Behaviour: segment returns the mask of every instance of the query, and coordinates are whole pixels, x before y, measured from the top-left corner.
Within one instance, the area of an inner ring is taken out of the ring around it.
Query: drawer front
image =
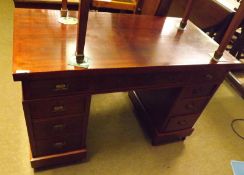
[[[195,123],[197,120],[197,116],[191,115],[193,116],[184,116],[171,118],[165,128],[164,131],[175,131],[183,129],[191,128]]]
[[[204,97],[211,96],[216,89],[218,87],[215,85],[201,85],[197,86],[189,87],[184,88],[181,96],[183,98],[189,98],[200,97]]]
[[[87,90],[88,88],[89,83],[88,82],[88,78],[80,78],[78,79],[69,79],[49,80],[33,81],[23,82],[24,94],[24,98],[27,99],[32,99],[42,97],[55,96],[62,95],[66,95],[83,91]]]
[[[68,135],[70,136],[46,140],[41,140],[36,142],[36,155],[33,157],[42,156],[59,153],[63,153],[67,151],[70,151],[82,148],[84,146],[82,143],[82,136],[80,135]]]
[[[199,113],[203,110],[207,103],[209,99],[210,98],[204,98],[200,99],[189,99],[181,100],[177,102],[176,103],[173,107],[170,113],[170,116],[184,115],[189,114],[194,114]]]
[[[93,92],[101,92],[99,91],[105,92],[110,91],[114,89],[118,90],[119,89],[123,90],[134,89],[138,87],[145,87],[164,86],[180,85],[188,83],[189,79],[189,75],[183,72],[179,72],[175,71],[177,72],[168,72],[146,73],[136,74],[132,76],[127,74],[128,75],[124,74],[104,75],[97,75],[91,82],[94,84],[89,89]]]
[[[30,113],[32,118],[43,118],[60,116],[69,115],[81,114],[85,112],[88,101],[87,100],[88,97],[81,95],[83,96],[69,96],[63,97],[53,98],[38,100],[33,100],[25,102],[29,108]]]
[[[209,69],[211,70],[204,70],[200,72],[197,72],[193,73],[191,80],[192,83],[217,83],[223,81],[225,77],[227,72],[223,70],[219,69],[217,70],[213,70]]]
[[[84,117],[82,116],[78,116],[80,117],[57,118],[41,121],[34,121],[33,124],[34,135],[35,139],[39,140],[42,139],[52,138],[57,136],[61,136],[65,135],[82,133],[82,126],[83,128],[82,122]]]

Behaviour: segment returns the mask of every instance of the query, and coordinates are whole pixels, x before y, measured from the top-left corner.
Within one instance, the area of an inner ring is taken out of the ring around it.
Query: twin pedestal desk
[[[181,140],[192,133],[194,124],[230,69],[237,69],[243,66],[226,52],[218,63],[211,63],[211,55],[219,46],[190,22],[184,31],[177,29],[181,19],[175,18],[168,18],[119,14],[91,13],[89,15],[85,49],[85,56],[89,58],[89,68],[82,68],[69,65],[69,60],[75,55],[77,25],[61,25],[57,20],[59,16],[59,11],[30,9],[15,9],[14,22],[13,75],[14,81],[22,81],[23,105],[31,150],[31,161],[32,167],[37,168],[53,165],[70,163],[82,160],[87,156],[86,138],[91,98],[92,94],[122,91],[129,91],[129,96],[136,110],[138,120],[149,135],[154,146],[167,142]],[[71,15],[77,15],[74,11]]]

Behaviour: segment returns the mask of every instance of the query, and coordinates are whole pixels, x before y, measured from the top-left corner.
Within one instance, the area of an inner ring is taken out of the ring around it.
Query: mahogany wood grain
[[[70,116],[82,114],[86,112],[86,102],[87,98],[86,96],[82,96],[76,95],[78,96],[68,96],[56,98],[47,98],[39,100],[34,100],[26,101],[26,105],[28,105],[30,112],[31,115],[33,119],[44,119],[49,117],[50,118],[61,117],[66,115],[70,115]],[[81,105],[76,105],[79,104]]]
[[[171,141],[177,139],[183,139],[193,131],[192,127],[206,104],[197,105],[204,100],[209,100],[214,91],[208,90],[199,96],[192,93],[194,88],[201,89],[205,84],[209,90],[220,85],[229,70],[244,66],[228,53],[224,53],[224,57],[217,63],[210,62],[212,57],[209,53],[214,51],[219,46],[189,21],[187,29],[183,31],[176,28],[182,19],[137,15],[94,13],[89,14],[86,37],[82,38],[82,44],[86,42],[84,53],[89,59],[89,65],[87,69],[69,65],[69,59],[75,55],[78,25],[64,25],[58,22],[59,11],[27,9],[15,9],[14,28],[13,69],[13,76],[15,81],[22,81],[23,89],[23,104],[33,159],[31,164],[35,168],[81,160],[86,157],[86,140],[91,94],[133,90],[152,90],[159,89],[161,94],[166,88],[171,89],[175,98],[171,99],[171,94],[166,100],[158,99],[157,104],[161,109],[161,104],[169,107],[163,116],[155,110],[155,118],[146,115],[144,120],[148,120],[148,126],[152,132],[152,144],[159,144],[165,141]],[[61,125],[65,122],[69,125],[70,118],[80,116],[82,121],[80,130],[70,121],[69,133],[63,135],[55,134],[50,136],[44,135],[37,137],[38,128],[50,128],[50,123]],[[152,125],[154,119],[160,122],[160,127]],[[135,105],[139,104],[145,102],[136,100]],[[83,23],[81,28],[86,29],[86,23]],[[194,110],[185,112],[187,107]],[[149,99],[154,100],[154,96],[149,95]],[[77,16],[73,11],[70,15]],[[85,7],[88,0],[83,2]],[[87,20],[88,13],[84,12]],[[85,31],[81,34],[85,37]],[[144,107],[139,105],[139,109]],[[185,116],[180,118],[181,114]]]
[[[81,133],[83,116],[76,116],[72,117],[68,116],[69,117],[62,117],[45,119],[33,120],[33,131],[35,136],[35,140],[48,139],[60,136],[65,136],[73,134]]]
[[[33,157],[37,158],[38,157],[63,153],[77,150],[82,149],[85,147],[85,143],[82,143],[82,138],[83,134],[81,133],[76,133],[74,134],[69,134],[68,136],[66,135],[65,134],[54,137],[50,137],[47,139],[35,140],[36,150],[36,154],[34,155],[33,153]],[[82,129],[82,125],[81,124],[80,129]]]
[[[77,25],[66,25],[60,24],[57,20],[60,11],[31,9],[15,9],[14,35],[13,74],[15,80],[23,80],[32,76],[48,76],[63,73],[62,75],[75,74],[84,75],[93,74],[100,71],[106,72],[117,71],[125,71],[129,73],[135,71],[143,72],[149,67],[153,70],[164,68],[174,70],[192,65],[191,69],[195,67],[204,65],[208,66],[225,65],[240,65],[240,62],[229,54],[225,52],[221,62],[214,64],[210,63],[211,57],[209,54],[214,52],[218,46],[217,44],[190,22],[186,31],[180,31],[175,27],[180,23],[180,19],[148,16],[127,15],[123,14],[90,13],[88,23],[88,27],[86,39],[86,44],[84,52],[89,59],[89,69],[84,69],[68,65],[68,61],[75,54],[77,31]],[[70,15],[77,16],[76,12]],[[34,22],[38,19],[38,23]]]

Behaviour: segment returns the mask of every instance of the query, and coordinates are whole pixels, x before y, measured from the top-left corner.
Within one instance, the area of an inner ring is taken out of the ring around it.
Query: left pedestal
[[[86,136],[89,111],[91,95],[82,93],[85,88],[82,78],[77,79],[53,79],[22,81],[23,91],[23,105],[29,138],[32,156],[31,159],[31,164],[33,168],[41,168],[49,166],[55,166],[61,164],[65,164],[82,161],[86,158],[87,151],[86,146]]]

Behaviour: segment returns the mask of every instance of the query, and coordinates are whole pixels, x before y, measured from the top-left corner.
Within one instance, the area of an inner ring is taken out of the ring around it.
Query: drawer
[[[189,114],[194,114],[199,113],[203,110],[207,103],[209,99],[210,98],[202,98],[200,99],[186,99],[177,101],[174,105],[171,111],[170,112],[170,116],[184,115]]]
[[[204,70],[200,72],[194,72],[192,75],[191,82],[194,83],[217,83],[223,81],[225,77],[227,72],[223,70],[219,69],[212,70],[210,69],[208,70]]]
[[[198,117],[194,115],[190,115],[192,116],[183,116],[171,118],[165,128],[164,131],[174,131],[190,128],[194,125],[197,120]]]
[[[33,125],[34,135],[35,139],[39,140],[42,139],[53,138],[53,137],[65,135],[82,133],[82,126],[83,128],[82,122],[84,117],[82,116],[78,116],[80,117],[73,117],[57,118],[49,119],[49,120],[33,121]]]
[[[43,97],[53,96],[66,95],[75,93],[87,90],[89,85],[88,80],[88,78],[78,78],[76,79],[60,79],[56,80],[56,79],[49,80],[33,81],[23,82],[23,86],[24,98],[27,99],[31,99]]]
[[[94,92],[101,91],[107,91],[113,89],[120,89],[122,90],[127,89],[125,90],[132,89],[137,89],[136,87],[143,87],[164,86],[169,86],[174,85],[174,86],[178,85],[185,84],[189,81],[189,77],[187,73],[178,71],[174,71],[176,72],[153,72],[147,73],[135,74],[131,76],[127,74],[112,74],[98,75],[91,81],[93,84],[90,88],[91,91],[96,91]]]
[[[69,115],[81,114],[85,112],[89,102],[87,96],[79,95],[81,96],[68,96],[62,97],[52,98],[37,100],[24,101],[24,106],[25,104],[29,108],[30,114],[32,118],[42,118],[53,117]]]
[[[80,135],[69,135],[69,136],[52,139],[46,140],[41,140],[36,142],[36,153],[34,156],[34,157],[39,156],[43,156],[53,154],[62,153],[82,148],[84,146],[82,142],[82,136]]]
[[[198,85],[200,86],[187,87],[183,89],[181,97],[184,98],[189,98],[200,97],[204,97],[211,96],[213,94],[217,87],[216,85]]]

